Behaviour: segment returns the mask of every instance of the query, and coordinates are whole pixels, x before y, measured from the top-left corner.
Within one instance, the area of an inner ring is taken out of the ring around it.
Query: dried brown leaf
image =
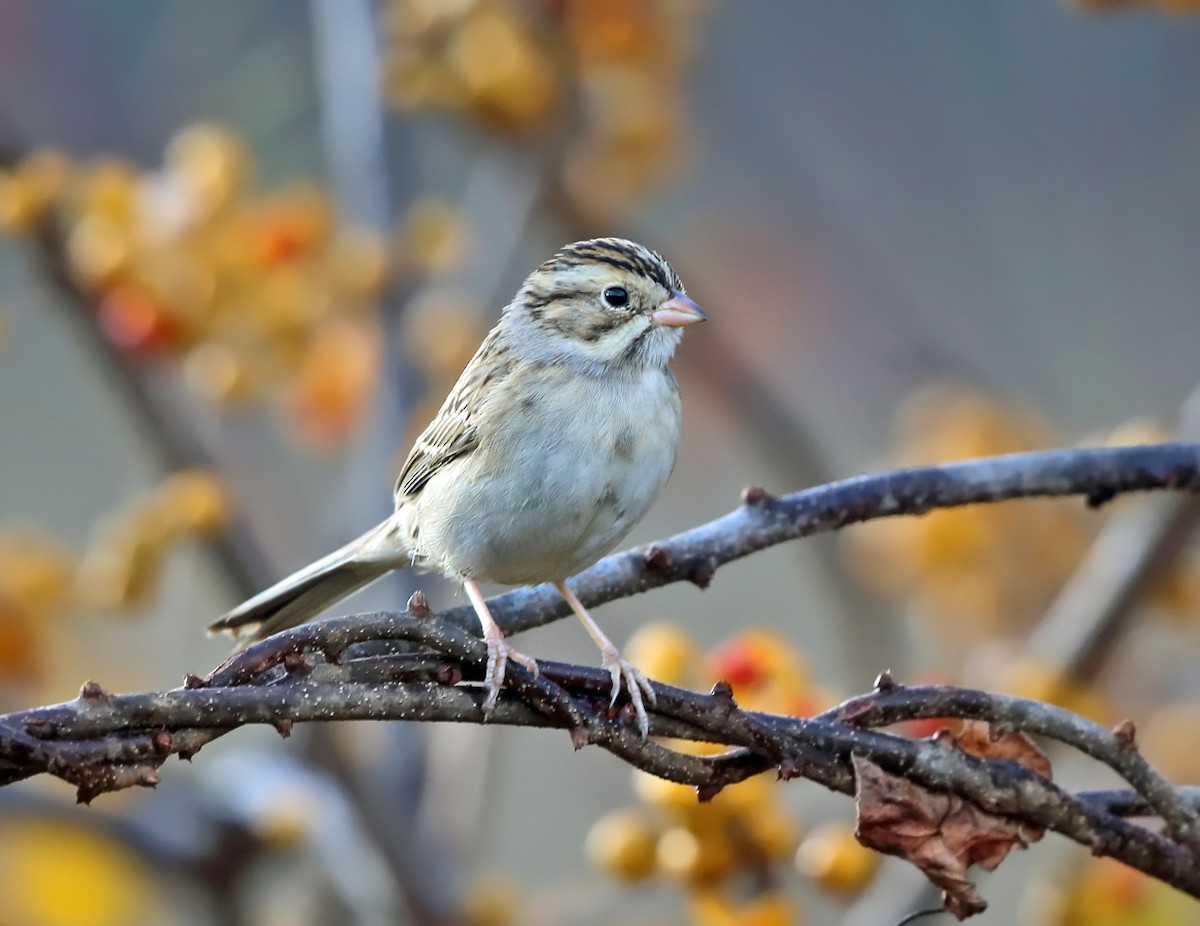
[[[855,756],[853,760],[856,777],[857,839],[869,848],[908,859],[920,868],[930,881],[942,890],[945,908],[959,919],[984,911],[987,905],[965,873],[970,866],[979,865],[988,871],[996,868],[1014,846],[1024,848],[1041,837],[1043,831],[990,814],[954,795],[934,792],[901,777],[886,772],[868,760]],[[1049,774],[1049,763],[1037,747],[1020,734],[1006,734],[993,741],[985,724],[974,724],[955,741],[963,749],[976,755],[1013,760],[1044,774]]]
[[[988,723],[980,721],[965,721],[953,738],[957,746],[967,752],[980,757],[1012,760],[1047,778],[1051,775],[1051,763],[1043,751],[1025,734],[1017,732],[1008,732],[994,738]]]

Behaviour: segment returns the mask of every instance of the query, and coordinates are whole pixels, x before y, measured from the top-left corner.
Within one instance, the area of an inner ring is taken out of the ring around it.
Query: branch
[[[1200,815],[1194,795],[1176,789],[1151,768],[1135,747],[1132,724],[1110,731],[1057,707],[1012,697],[950,687],[902,688],[884,676],[875,689],[811,720],[743,711],[723,684],[706,696],[656,683],[657,704],[650,716],[652,736],[724,744],[732,749],[716,757],[683,753],[638,735],[627,706],[609,709],[607,672],[546,662],[537,677],[516,664],[490,723],[568,729],[576,748],[591,742],[653,775],[695,786],[703,800],[732,783],[773,768],[782,777],[803,777],[842,793],[855,793],[857,759],[930,792],[954,796],[989,815],[1029,827],[1050,829],[1200,898]],[[45,772],[75,784],[83,801],[109,790],[157,783],[159,766],[172,754],[188,758],[209,741],[248,723],[272,724],[285,736],[294,722],[371,719],[482,723],[483,694],[477,683],[486,654],[468,607],[432,615],[421,596],[414,596],[407,611],[330,618],[280,633],[234,656],[209,674],[172,691],[116,696],[89,682],[74,701],[0,717],[0,785]],[[1034,496],[1082,495],[1094,506],[1125,492],[1155,489],[1200,490],[1200,444],[1168,445],[1023,454],[861,477],[780,497],[750,488],[737,511],[665,541],[608,557],[572,583],[589,606],[685,579],[706,587],[719,565],[781,542],[871,519],[968,504]],[[930,716],[988,721],[994,734],[1015,731],[1043,736],[1103,762],[1128,784],[1125,790],[1071,794],[1050,779],[1012,761],[974,756],[938,737],[917,741],[876,728]],[[500,595],[489,603],[508,633],[544,624],[568,612],[553,590],[543,587]],[[1162,819],[1163,832],[1136,824],[1128,818],[1147,813]]]

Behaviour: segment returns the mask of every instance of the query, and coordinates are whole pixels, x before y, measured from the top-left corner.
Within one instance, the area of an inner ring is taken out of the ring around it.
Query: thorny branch
[[[593,743],[651,774],[696,787],[702,800],[732,783],[772,769],[782,777],[803,777],[842,793],[855,793],[855,763],[864,761],[932,793],[952,795],[988,814],[1034,828],[1052,830],[1200,898],[1200,809],[1193,793],[1172,786],[1140,756],[1131,723],[1111,731],[1048,704],[954,687],[900,687],[884,675],[873,690],[809,720],[743,711],[723,684],[704,695],[656,683],[657,702],[650,719],[652,736],[719,743],[732,748],[719,756],[688,755],[639,736],[626,708],[608,709],[608,675],[604,671],[546,662],[536,678],[516,664],[490,723],[567,729],[576,747]],[[485,655],[467,607],[433,615],[418,594],[404,611],[330,618],[280,633],[231,658],[204,678],[190,677],[183,688],[148,694],[111,695],[89,682],[74,701],[0,716],[0,785],[45,772],[74,784],[84,802],[105,791],[157,783],[159,766],[173,753],[187,759],[209,741],[248,723],[272,724],[285,736],[294,722],[373,719],[483,723],[482,692],[476,684]],[[594,605],[683,579],[705,588],[720,565],[778,543],[880,517],[919,514],[938,508],[1035,496],[1082,495],[1095,507],[1122,493],[1161,488],[1200,492],[1200,444],[1029,453],[866,476],[778,497],[749,488],[740,507],[729,514],[660,543],[612,555],[572,582],[585,604]],[[1122,790],[1070,793],[1048,778],[1013,761],[971,755],[941,737],[918,741],[881,729],[906,720],[936,717],[987,721],[994,736],[1013,731],[1037,735],[1077,750],[1109,767],[1128,787]],[[490,606],[508,634],[561,618],[568,610],[551,588],[522,589],[492,599]],[[1134,815],[1162,820],[1151,828],[1132,821]]]

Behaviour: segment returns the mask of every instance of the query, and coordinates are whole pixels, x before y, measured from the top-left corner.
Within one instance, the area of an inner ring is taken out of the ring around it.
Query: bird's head
[[[686,294],[680,278],[661,255],[634,242],[617,238],[598,238],[566,245],[528,277],[504,315],[518,348],[539,359],[567,361],[595,371],[640,370],[649,367],[665,367],[680,340],[683,327],[705,320],[706,316]]]

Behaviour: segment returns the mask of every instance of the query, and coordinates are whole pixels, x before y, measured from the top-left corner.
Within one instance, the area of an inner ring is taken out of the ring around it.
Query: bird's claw
[[[541,673],[538,664],[534,658],[515,650],[502,636],[488,637],[485,641],[487,648],[487,659],[484,678],[485,690],[487,694],[483,706],[483,711],[485,719],[490,717],[497,703],[500,692],[503,687],[506,675],[507,664],[510,659],[524,667],[536,677]]]
[[[611,679],[610,708],[615,706],[623,687],[628,691],[630,702],[636,714],[639,730],[643,738],[648,737],[649,727],[648,713],[645,706],[647,702],[653,707],[657,702],[656,696],[649,681],[638,669],[621,657],[617,650],[604,650],[602,666],[609,672]]]

